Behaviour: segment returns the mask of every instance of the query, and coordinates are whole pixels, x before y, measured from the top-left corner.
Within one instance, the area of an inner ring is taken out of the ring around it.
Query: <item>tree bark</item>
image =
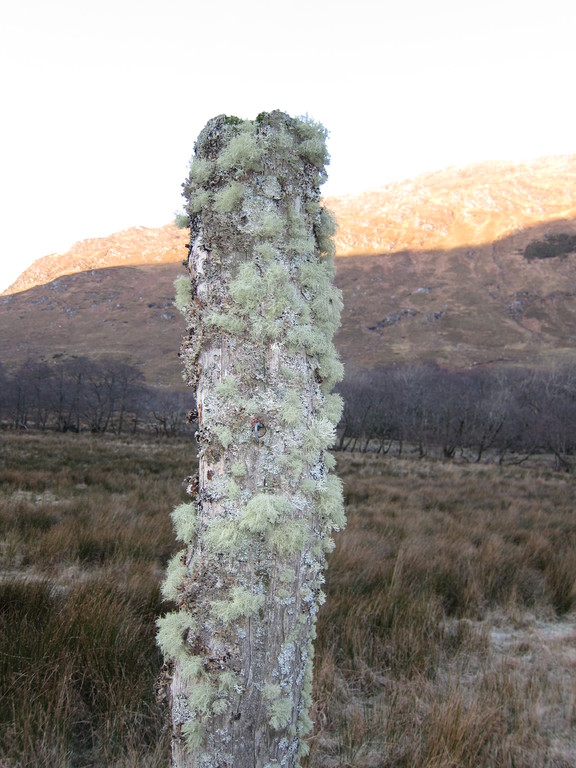
[[[343,403],[330,391],[343,372],[331,341],[340,318],[341,296],[333,285],[333,220],[320,204],[319,186],[325,180],[325,129],[316,124],[273,111],[248,122],[222,116],[210,120],[198,138],[189,178],[184,185],[191,232],[189,276],[177,286],[178,302],[186,317],[190,334],[181,347],[186,379],[195,388],[198,416],[199,470],[188,486],[194,500],[172,512],[176,535],[186,545],[169,566],[163,592],[179,609],[159,619],[158,639],[169,668],[173,766],[219,768],[296,767],[307,748],[304,738],[312,726],[308,713],[311,702],[313,646],[326,554],[333,546],[331,533],[345,525],[340,482],[329,472],[334,462],[326,450],[333,442]]]

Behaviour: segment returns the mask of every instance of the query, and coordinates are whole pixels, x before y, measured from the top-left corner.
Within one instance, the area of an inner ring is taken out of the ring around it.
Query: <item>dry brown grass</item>
[[[309,767],[354,766],[358,768],[555,768],[576,766],[575,709],[576,628],[573,615],[576,575],[574,551],[573,481],[559,474],[532,470],[339,455],[339,472],[345,483],[349,523],[332,556],[327,579],[327,601],[320,615],[316,663],[316,726]]]
[[[314,731],[308,768],[570,768],[576,766],[576,631],[573,612],[576,570],[573,478],[541,468],[487,466],[339,455],[339,472],[344,481],[349,523],[330,559],[316,647]],[[0,585],[0,765],[7,767],[40,766],[63,768],[155,768],[169,764],[164,715],[154,700],[153,686],[160,662],[154,639],[154,619],[163,609],[157,590],[164,563],[174,546],[168,511],[183,499],[182,479],[192,471],[193,453],[189,443],[128,441],[71,435],[1,434],[0,439],[0,518],[2,578]]]

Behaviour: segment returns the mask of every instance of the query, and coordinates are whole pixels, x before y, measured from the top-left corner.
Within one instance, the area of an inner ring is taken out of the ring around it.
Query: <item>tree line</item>
[[[497,366],[455,372],[429,363],[350,371],[337,388],[344,400],[344,411],[338,427],[336,449],[350,451],[404,454],[410,451],[421,457],[439,452],[445,458],[463,457],[479,463],[488,453],[500,461],[513,456],[516,461],[540,452],[554,455],[557,467],[569,470],[576,467],[576,362],[547,369]],[[123,434],[139,432],[170,436],[186,432],[186,414],[195,408],[191,393],[147,385],[139,368],[111,357],[93,360],[81,356],[45,362],[29,360],[9,375],[0,362],[0,425],[4,428]]]
[[[338,432],[338,449],[352,451],[373,451],[378,453],[414,451],[421,457],[436,451],[446,458],[458,456],[479,462],[489,454],[501,461],[512,456],[519,461],[536,453],[552,453],[558,468],[569,470],[576,466],[576,362],[545,369],[498,366],[455,371],[428,364],[387,367],[350,374],[338,387],[346,403]]]
[[[135,366],[111,357],[95,360],[83,357],[57,359],[50,362],[29,360],[10,374],[0,365],[0,424],[3,428],[53,430],[64,432],[124,433],[144,431],[157,434],[174,435],[184,431],[186,410],[193,406],[186,402],[191,399],[189,394],[147,385],[140,370]]]

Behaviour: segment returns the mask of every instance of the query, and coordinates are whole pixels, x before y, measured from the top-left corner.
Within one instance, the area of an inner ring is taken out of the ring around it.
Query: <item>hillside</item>
[[[576,334],[576,157],[563,157],[523,165],[487,164],[462,170],[453,169],[356,197],[327,200],[339,219],[337,281],[344,294],[343,324],[335,340],[349,368],[431,360],[456,369],[490,363],[545,364],[574,357]],[[10,368],[26,360],[66,355],[116,355],[129,358],[144,369],[149,382],[173,387],[181,382],[178,352],[183,320],[172,305],[173,281],[182,269],[187,233],[169,225],[156,230],[136,228],[102,239],[83,241],[61,257],[55,255],[37,261],[0,299],[0,360]]]

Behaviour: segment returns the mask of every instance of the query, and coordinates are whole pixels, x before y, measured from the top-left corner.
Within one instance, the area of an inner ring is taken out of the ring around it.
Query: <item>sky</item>
[[[252,119],[260,112],[280,109],[294,116],[308,115],[328,128],[331,162],[324,195],[352,194],[431,171],[488,160],[524,160],[556,154],[576,154],[574,82],[576,73],[573,40],[576,17],[575,0],[225,0],[7,0],[0,15],[0,292],[36,258],[66,250],[77,240],[107,235],[132,226],[156,227],[170,222],[181,207],[181,190],[197,135],[209,119],[221,113]]]

